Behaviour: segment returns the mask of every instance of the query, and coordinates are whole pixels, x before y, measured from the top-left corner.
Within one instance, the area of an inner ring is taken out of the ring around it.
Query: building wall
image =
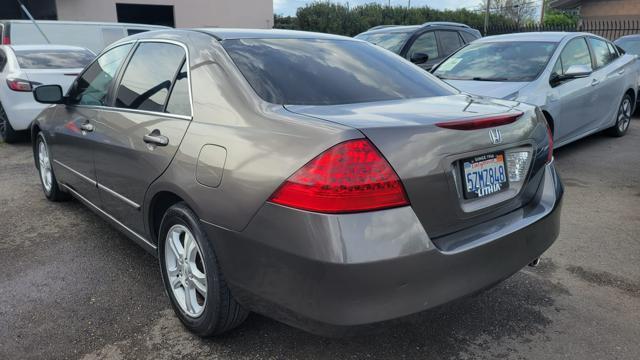
[[[640,0],[585,0],[587,1],[582,1],[580,13],[584,20],[613,20],[640,19]]]
[[[271,28],[273,24],[273,0],[56,0],[58,20],[93,21],[117,22],[116,3],[146,4],[153,5],[174,5],[175,27],[230,27],[253,28]]]

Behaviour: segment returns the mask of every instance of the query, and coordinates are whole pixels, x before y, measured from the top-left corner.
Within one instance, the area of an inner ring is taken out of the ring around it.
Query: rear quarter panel
[[[194,116],[176,156],[166,171],[149,189],[145,198],[145,208],[149,207],[155,194],[164,191],[173,192],[185,200],[202,220],[220,227],[238,231],[243,229],[255,213],[284,180],[318,154],[339,142],[364,136],[353,128],[291,114],[281,106],[267,104],[261,101],[238,72],[225,54],[220,45],[208,35],[194,34],[191,40],[191,68]],[[204,145],[215,145],[226,149],[221,184],[217,187],[210,187],[196,181],[196,169],[200,152]]]

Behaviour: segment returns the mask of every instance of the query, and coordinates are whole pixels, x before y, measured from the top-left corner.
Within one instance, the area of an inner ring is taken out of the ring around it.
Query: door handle
[[[80,125],[80,129],[84,132],[90,132],[94,131],[94,125],[88,122],[86,122]]]
[[[596,86],[601,82],[597,79],[593,79],[591,83],[591,86]]]
[[[166,146],[169,144],[169,140],[166,136],[162,135],[158,129],[154,130],[149,134],[143,136],[143,141],[148,144],[151,144],[159,146]]]
[[[625,69],[622,69],[618,71],[619,76],[620,75],[623,75],[625,73]]]

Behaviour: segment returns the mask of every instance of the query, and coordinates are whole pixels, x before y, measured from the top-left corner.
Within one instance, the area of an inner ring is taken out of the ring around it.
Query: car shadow
[[[567,289],[547,279],[542,275],[526,270],[520,272],[496,287],[478,295],[462,299],[435,309],[389,323],[383,323],[373,332],[345,338],[328,338],[316,336],[280,323],[260,315],[252,314],[242,326],[226,336],[201,341],[203,345],[222,347],[239,357],[251,356],[251,349],[260,349],[265,353],[278,354],[277,357],[332,358],[370,357],[381,358],[399,358],[454,359],[479,351],[487,352],[496,351],[491,357],[501,356],[500,349],[491,349],[503,339],[527,339],[544,332],[553,323],[544,313],[545,309],[557,310],[554,298],[559,295],[570,295]],[[549,260],[545,261],[547,269],[553,267]]]

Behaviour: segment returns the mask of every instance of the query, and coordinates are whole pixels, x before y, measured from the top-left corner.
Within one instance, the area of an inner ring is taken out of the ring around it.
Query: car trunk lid
[[[22,71],[26,77],[32,84],[33,88],[41,85],[48,85],[55,84],[61,86],[65,93],[82,70],[78,68],[76,69],[22,69]]]
[[[286,106],[289,111],[357,128],[374,143],[399,175],[406,189],[411,205],[430,236],[434,238],[455,232],[522,207],[535,194],[541,178],[541,170],[546,162],[546,155],[540,145],[546,142],[546,126],[540,119],[537,111],[534,107],[513,102],[480,98],[464,95],[342,105]],[[461,160],[484,154],[511,151],[511,149],[527,149],[531,153],[527,178],[515,192],[492,195],[478,199],[464,199],[460,170]],[[501,141],[497,144],[491,143],[490,128],[472,130],[459,130],[443,128],[442,124],[464,120],[500,116],[511,114],[517,116],[518,120],[500,127]]]

